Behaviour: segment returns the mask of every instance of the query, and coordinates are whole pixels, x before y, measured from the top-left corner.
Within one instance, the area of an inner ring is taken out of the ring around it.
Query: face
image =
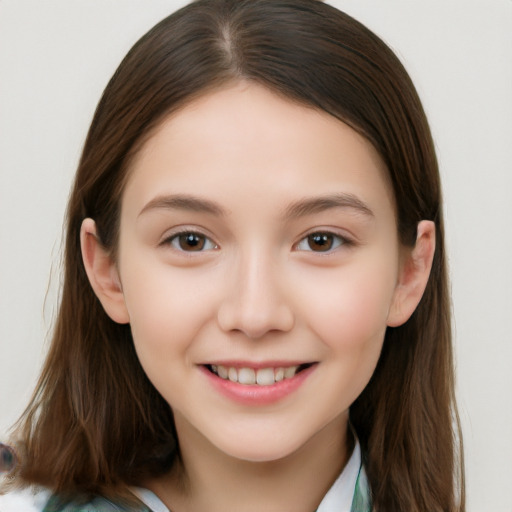
[[[123,197],[117,270],[138,356],[151,382],[174,409],[179,437],[193,432],[218,451],[245,460],[276,460],[294,452],[334,424],[337,429],[346,425],[349,407],[367,384],[378,360],[393,304],[400,268],[400,254],[393,198],[384,165],[372,146],[351,128],[327,114],[292,103],[259,86],[240,83],[202,97],[167,119],[147,142],[133,164]]]

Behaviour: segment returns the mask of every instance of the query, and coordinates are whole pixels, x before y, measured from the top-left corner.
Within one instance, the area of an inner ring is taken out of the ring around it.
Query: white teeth
[[[228,371],[228,377],[230,381],[234,382],[238,382],[238,373],[235,367],[230,367]]]
[[[299,366],[293,366],[284,369],[284,378],[290,378],[294,376],[298,367]]]
[[[275,381],[274,376],[274,369],[272,368],[265,368],[263,369],[259,369],[257,372],[256,377],[256,381],[258,385],[261,385],[266,386],[274,384]]]
[[[211,370],[219,376],[220,378],[245,385],[252,385],[256,384],[262,386],[268,386],[280,381],[294,377],[298,370],[299,366],[271,368],[261,368],[256,370],[252,368],[246,367],[239,368],[233,367],[228,367],[220,365],[211,365]]]
[[[255,371],[251,368],[240,368],[238,371],[238,382],[242,384],[249,385],[255,384],[256,382],[256,376]]]

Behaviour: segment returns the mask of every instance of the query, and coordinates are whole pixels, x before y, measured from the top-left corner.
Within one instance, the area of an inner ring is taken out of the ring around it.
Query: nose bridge
[[[278,263],[278,258],[272,255],[271,251],[265,251],[257,247],[253,247],[245,251],[240,251],[228,280],[228,288],[221,302],[218,317],[221,328],[227,331],[239,331],[254,339],[260,338],[270,331],[288,331],[293,325],[294,321],[292,309],[288,298],[282,270]]]

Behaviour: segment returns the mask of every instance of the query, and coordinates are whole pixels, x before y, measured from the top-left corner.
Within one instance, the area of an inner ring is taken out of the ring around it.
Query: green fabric
[[[372,508],[371,501],[371,495],[368,481],[366,475],[362,466],[361,466],[356,483],[354,495],[351,507],[351,512],[371,512]]]
[[[42,512],[151,512],[150,509],[143,505],[137,509],[132,508],[128,509],[122,506],[114,504],[113,502],[101,497],[97,497],[87,503],[67,502],[54,495],[50,498]]]

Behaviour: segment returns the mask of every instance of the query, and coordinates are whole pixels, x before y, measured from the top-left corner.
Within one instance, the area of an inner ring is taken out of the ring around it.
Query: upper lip
[[[255,369],[270,368],[283,368],[295,366],[308,365],[314,364],[317,361],[297,360],[273,360],[259,361],[237,360],[212,360],[207,362],[201,363],[201,365],[210,365],[239,368],[251,368]]]

